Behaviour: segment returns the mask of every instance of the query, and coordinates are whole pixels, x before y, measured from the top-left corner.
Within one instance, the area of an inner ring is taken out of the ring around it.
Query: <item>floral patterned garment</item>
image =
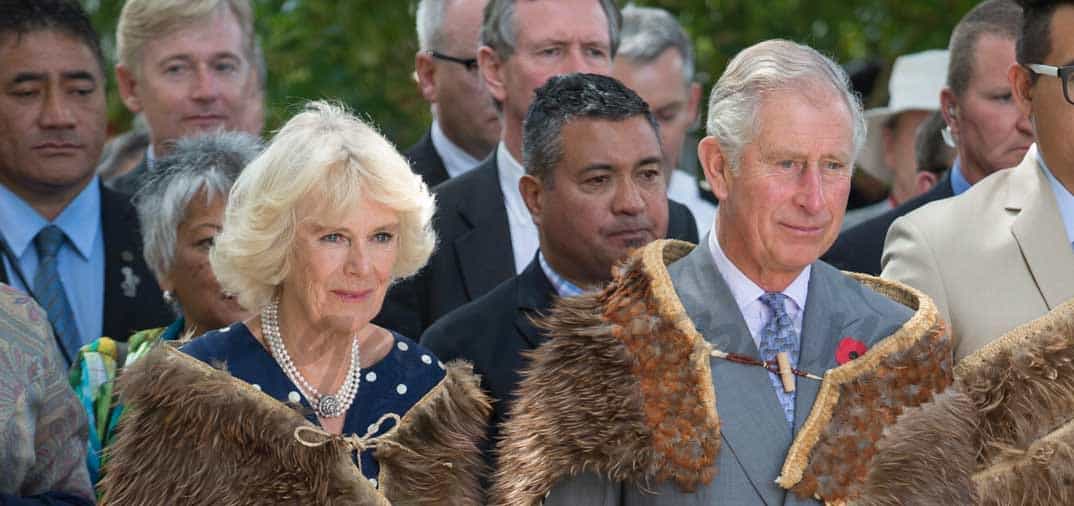
[[[83,411],[65,378],[65,366],[55,342],[44,310],[26,294],[8,286],[0,284],[0,504],[10,496],[36,496],[56,493],[92,500],[93,494],[85,465],[87,424]]]
[[[186,324],[184,319],[180,318],[169,326],[140,331],[132,335],[125,344],[106,337],[101,337],[81,347],[78,356],[69,373],[69,381],[85,411],[90,429],[87,454],[87,465],[92,483],[97,484],[101,477],[100,472],[105,460],[104,449],[110,444],[123,410],[114,390],[115,379],[122,370],[144,356],[159,340],[176,340]]]

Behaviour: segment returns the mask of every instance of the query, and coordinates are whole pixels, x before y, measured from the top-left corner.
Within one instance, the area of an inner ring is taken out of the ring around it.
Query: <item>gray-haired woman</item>
[[[221,133],[180,140],[170,155],[158,161],[154,173],[134,197],[144,240],[144,257],[164,290],[165,299],[176,309],[179,318],[167,327],[143,330],[132,335],[126,344],[103,337],[83,346],[72,369],[70,380],[89,416],[90,434],[87,462],[93,482],[98,481],[103,449],[108,446],[123,408],[115,403],[113,385],[117,372],[140,358],[158,341],[196,335],[248,317],[248,313],[239,306],[235,299],[222,291],[209,264],[209,251],[217,234],[221,231],[225,206],[231,188],[241,171],[261,151],[260,141],[250,135],[239,133]]]

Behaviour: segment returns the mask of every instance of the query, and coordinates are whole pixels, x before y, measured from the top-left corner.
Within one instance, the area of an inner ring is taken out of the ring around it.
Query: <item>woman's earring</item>
[[[176,301],[175,300],[173,293],[169,290],[165,290],[162,294],[162,299],[167,303],[172,304]]]

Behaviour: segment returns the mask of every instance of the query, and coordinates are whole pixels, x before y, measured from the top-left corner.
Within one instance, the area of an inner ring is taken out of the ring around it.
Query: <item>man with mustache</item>
[[[600,286],[611,279],[612,265],[626,256],[629,251],[665,236],[668,220],[665,167],[655,120],[646,102],[613,78],[591,74],[570,74],[553,78],[537,90],[522,130],[522,157],[526,172],[520,183],[521,194],[538,230],[538,254],[523,271],[482,297],[440,319],[422,335],[422,341],[444,361],[460,358],[472,361],[484,387],[497,401],[491,423],[493,437],[509,406],[524,363],[523,352],[534,349],[547,338],[529,319],[549,308],[554,297],[569,297]]]
[[[105,137],[106,114],[103,60],[96,32],[77,3],[60,0],[4,0],[0,8],[0,120],[0,226],[4,269],[0,269],[0,280],[29,293],[45,308],[68,366],[82,345],[104,335],[123,341],[135,330],[160,326],[175,318],[161,298],[161,290],[143,262],[136,216],[126,197],[102,187],[94,171]]]
[[[145,173],[153,168],[153,160],[169,153],[173,141],[191,134],[221,130],[238,131],[259,135],[263,125],[263,105],[264,67],[253,29],[253,10],[249,0],[201,0],[182,2],[159,0],[128,0],[122,9],[117,28],[117,50],[119,63],[114,67],[121,98],[131,113],[143,113],[149,128],[150,145],[142,162],[129,173],[114,180],[112,187],[124,193],[132,194],[139,188]]]

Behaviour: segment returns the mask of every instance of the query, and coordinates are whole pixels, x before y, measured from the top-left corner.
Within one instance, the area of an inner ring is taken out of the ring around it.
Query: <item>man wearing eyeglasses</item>
[[[1017,326],[1037,318],[1074,296],[1074,147],[1070,133],[1074,118],[1074,83],[1074,1],[1020,0],[1024,11],[1015,60],[1008,73],[1016,104],[1031,122],[1037,144],[1017,167],[988,176],[961,196],[931,204],[896,221],[887,237],[884,276],[906,282],[934,297],[956,340],[956,359],[961,359]]]
[[[432,187],[472,169],[491,153],[500,137],[500,121],[492,100],[479,75],[476,56],[483,9],[488,0],[422,0],[417,7],[416,26],[420,49],[415,56],[415,72],[420,92],[432,109],[433,121],[427,133],[405,153],[415,171]]]

